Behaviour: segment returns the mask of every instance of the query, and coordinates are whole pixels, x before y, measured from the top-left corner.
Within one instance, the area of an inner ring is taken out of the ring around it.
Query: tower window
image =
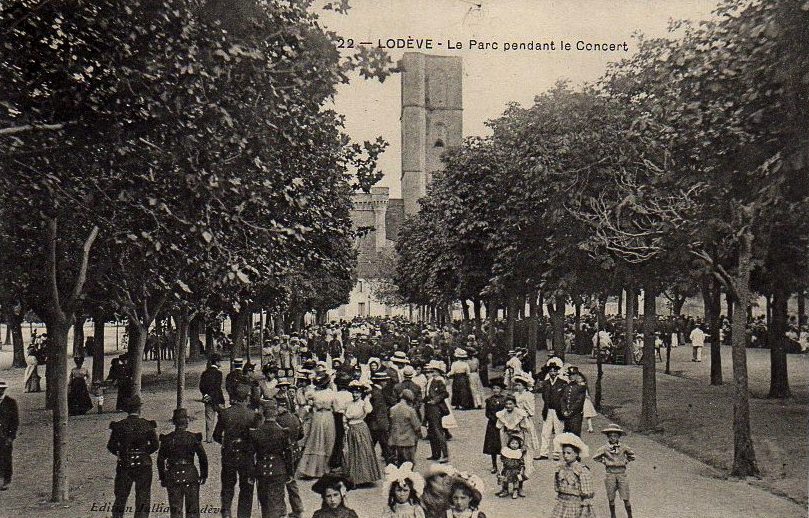
[[[444,143],[442,139],[440,138],[438,139],[437,139],[434,145],[434,147],[438,148],[442,148],[444,147]]]

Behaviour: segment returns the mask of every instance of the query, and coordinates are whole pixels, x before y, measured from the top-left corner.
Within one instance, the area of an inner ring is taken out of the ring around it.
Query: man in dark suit
[[[185,516],[192,518],[199,518],[199,486],[205,483],[208,476],[208,463],[206,454],[202,445],[202,434],[187,432],[188,420],[187,410],[183,408],[174,409],[172,420],[175,426],[175,431],[160,436],[160,446],[157,459],[159,479],[162,486],[167,488],[171,518],[181,518]],[[194,463],[195,454],[199,462],[199,472]]]
[[[420,420],[422,417],[421,407],[423,398],[422,395],[422,391],[419,385],[415,383],[412,379],[415,374],[415,369],[409,365],[403,368],[402,371],[403,381],[394,385],[394,390],[396,394],[397,398],[401,398],[402,392],[406,389],[411,391],[413,396],[411,405],[416,411]]]
[[[133,483],[135,487],[135,518],[147,518],[150,512],[151,500],[152,465],[151,455],[159,449],[156,422],[140,418],[141,401],[137,395],[129,398],[124,405],[128,415],[125,419],[110,423],[111,434],[107,446],[108,450],[118,457],[114,485],[115,500],[112,511],[112,518],[122,518]]]
[[[564,424],[564,431],[572,433],[578,436],[581,436],[584,403],[586,398],[587,386],[586,380],[579,371],[577,367],[571,366],[568,371],[569,383],[564,387],[561,400],[561,413]]]
[[[562,398],[567,386],[567,381],[559,375],[563,362],[558,358],[551,358],[546,364],[548,379],[543,379],[538,386],[538,391],[543,395],[543,409],[542,413],[543,421],[539,458],[548,458],[550,448],[553,435],[563,432],[562,415]]]
[[[224,407],[225,402],[222,387],[223,376],[219,364],[219,355],[213,354],[209,358],[208,365],[201,375],[199,385],[199,389],[201,393],[205,409],[205,442],[211,443],[213,432],[216,422],[216,415],[218,410]]]
[[[12,465],[12,452],[13,442],[17,434],[19,423],[19,418],[18,405],[14,399],[6,395],[7,385],[6,381],[0,381],[0,478],[2,478],[2,482],[0,482],[0,490],[7,490],[10,484],[13,472]]]
[[[249,432],[250,439],[255,455],[255,476],[257,483],[257,490],[262,518],[275,518],[287,515],[284,495],[286,481],[293,476],[292,466],[293,462],[292,450],[290,446],[288,430],[279,425],[277,418],[277,405],[275,400],[262,400],[263,424]]]
[[[372,440],[372,445],[375,449],[376,444],[379,443],[382,451],[382,455],[387,465],[391,460],[390,450],[388,441],[390,425],[389,414],[389,405],[384,390],[384,386],[389,380],[388,374],[384,371],[378,371],[373,374],[371,380],[373,384],[371,389],[370,400],[372,411],[367,415],[365,419],[370,431]]]
[[[442,419],[445,415],[449,415],[449,409],[445,401],[449,396],[445,383],[440,375],[445,370],[442,362],[433,360],[425,366],[424,371],[429,376],[425,391],[424,412],[428,430],[428,437],[431,448],[431,456],[428,460],[436,460],[441,463],[449,463],[447,440],[442,423]]]
[[[256,412],[249,408],[247,402],[250,395],[250,386],[245,384],[239,384],[235,389],[231,406],[219,412],[216,426],[213,435],[214,441],[222,444],[221,489],[221,510],[223,518],[230,518],[232,503],[235,493],[235,487],[238,478],[239,486],[239,494],[237,512],[237,518],[250,518],[251,514],[253,495],[253,450],[249,438],[249,429],[254,426],[256,419]]]

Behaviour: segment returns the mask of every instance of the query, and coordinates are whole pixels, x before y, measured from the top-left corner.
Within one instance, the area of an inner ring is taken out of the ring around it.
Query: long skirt
[[[86,383],[82,378],[75,378],[70,381],[68,395],[68,405],[69,415],[85,415],[93,406]]]
[[[332,468],[338,468],[342,466],[344,453],[345,447],[344,449],[345,426],[343,418],[343,414],[335,412],[333,413],[335,425],[335,445],[330,458],[329,465]]]
[[[319,410],[312,414],[310,425],[298,471],[301,476],[308,477],[320,477],[328,471],[329,459],[334,448],[336,431],[332,412],[327,410]]]
[[[496,426],[496,421],[488,420],[483,445],[483,453],[489,455],[498,455],[500,452],[502,447],[500,437],[500,433]]]
[[[458,374],[453,376],[451,402],[453,406],[462,409],[471,409],[475,407],[474,401],[470,384],[469,376],[466,374]]]
[[[471,372],[469,375],[470,386],[473,398],[474,406],[476,408],[483,408],[484,403],[483,392],[483,385],[480,376],[478,372]]]
[[[26,393],[41,392],[40,377],[36,363],[28,363],[26,370],[24,381],[24,390]]]
[[[366,422],[346,425],[345,434],[345,444],[343,450],[343,474],[356,485],[373,483],[381,479],[382,475],[373,446],[370,432]]]

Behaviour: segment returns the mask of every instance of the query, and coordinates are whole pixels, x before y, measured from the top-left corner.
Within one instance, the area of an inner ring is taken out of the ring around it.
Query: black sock
[[[624,503],[625,509],[627,514],[627,518],[632,518],[632,509],[629,500],[625,500]]]
[[[609,503],[610,514],[611,518],[616,518],[615,504],[613,503]]]

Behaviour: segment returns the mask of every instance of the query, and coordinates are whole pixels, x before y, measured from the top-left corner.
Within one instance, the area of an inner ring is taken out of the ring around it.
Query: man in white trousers
[[[563,432],[563,424],[560,418],[561,412],[562,395],[567,382],[559,373],[563,365],[562,359],[554,357],[548,360],[546,365],[548,369],[548,373],[545,379],[541,381],[538,388],[543,397],[544,404],[542,413],[543,421],[541,436],[541,444],[538,459],[547,459],[549,455],[549,451],[553,436]]]

